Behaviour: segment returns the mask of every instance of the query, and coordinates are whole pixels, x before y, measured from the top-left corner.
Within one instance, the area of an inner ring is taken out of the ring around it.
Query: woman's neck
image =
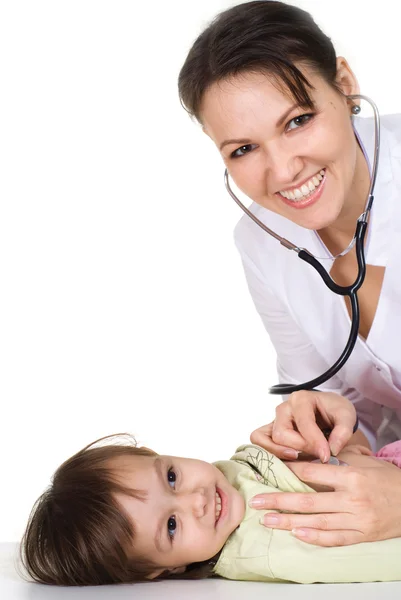
[[[368,165],[362,150],[358,144],[355,173],[350,192],[344,203],[344,205],[339,216],[333,224],[317,232],[326,246],[333,255],[341,253],[350,243],[354,235],[357,221],[361,214],[364,212],[370,183],[370,175]]]

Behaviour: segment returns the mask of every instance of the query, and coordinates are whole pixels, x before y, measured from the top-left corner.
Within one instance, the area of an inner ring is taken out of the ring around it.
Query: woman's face
[[[273,79],[262,73],[245,73],[230,79],[213,84],[204,95],[201,110],[201,117],[204,130],[212,139],[220,150],[226,166],[234,182],[248,197],[262,206],[308,229],[320,230],[346,216],[351,201],[355,204],[365,192],[365,171],[363,156],[358,147],[351,123],[351,104],[311,69],[301,68],[313,88],[309,93],[316,106],[315,111],[297,105],[293,99],[281,91]],[[345,60],[338,59],[338,82],[346,94],[358,93],[357,83]]]

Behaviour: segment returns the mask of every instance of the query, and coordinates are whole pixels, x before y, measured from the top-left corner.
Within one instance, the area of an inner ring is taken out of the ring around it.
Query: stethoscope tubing
[[[350,286],[338,286],[332,279],[323,266],[310,255],[306,259],[307,252],[303,251],[298,256],[311,264],[310,257],[319,265],[319,269],[314,265],[328,287],[337,294],[349,297],[351,306],[351,327],[349,336],[343,352],[334,364],[320,376],[307,382],[298,385],[288,384],[278,384],[269,388],[269,393],[286,395],[301,390],[310,390],[315,389],[324,383],[332,377],[342,368],[349,358],[355,346],[358,337],[360,318],[359,303],[357,293],[358,289],[362,286],[366,273],[366,266],[363,246],[366,230],[366,223],[364,223],[357,233],[356,246],[356,253],[358,264],[358,274],[354,283]]]

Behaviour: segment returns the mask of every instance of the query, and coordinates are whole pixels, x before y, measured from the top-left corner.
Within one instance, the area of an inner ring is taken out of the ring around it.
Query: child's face
[[[124,485],[146,493],[145,499],[141,500],[122,494],[117,495],[118,501],[132,521],[134,529],[133,547],[136,554],[148,559],[160,567],[152,576],[156,576],[166,569],[177,569],[193,563],[208,560],[220,551],[229,536],[241,522],[245,513],[244,499],[215,466],[205,462],[192,459],[156,455],[152,457],[126,457],[118,467],[118,472],[122,477]]]

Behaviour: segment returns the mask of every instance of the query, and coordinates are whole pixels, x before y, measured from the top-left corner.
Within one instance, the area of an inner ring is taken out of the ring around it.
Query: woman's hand
[[[288,399],[276,407],[276,417],[273,422],[254,431],[251,435],[251,442],[259,445],[283,459],[296,459],[300,451],[318,457],[323,462],[328,462],[330,454],[335,455],[344,447],[351,437],[356,419],[356,413],[353,404],[346,398],[331,392],[299,391],[290,395]],[[327,442],[320,427],[333,429]]]
[[[256,499],[257,503],[254,508],[278,511],[289,511],[296,514],[267,513],[263,518],[264,525],[273,528],[291,530],[296,537],[307,543],[331,547],[401,537],[401,470],[393,465],[377,459],[368,467],[346,467],[303,462],[292,462],[286,464],[301,480],[313,486],[317,484],[330,488],[334,491],[319,493],[271,493],[257,496],[251,500],[250,505]]]

